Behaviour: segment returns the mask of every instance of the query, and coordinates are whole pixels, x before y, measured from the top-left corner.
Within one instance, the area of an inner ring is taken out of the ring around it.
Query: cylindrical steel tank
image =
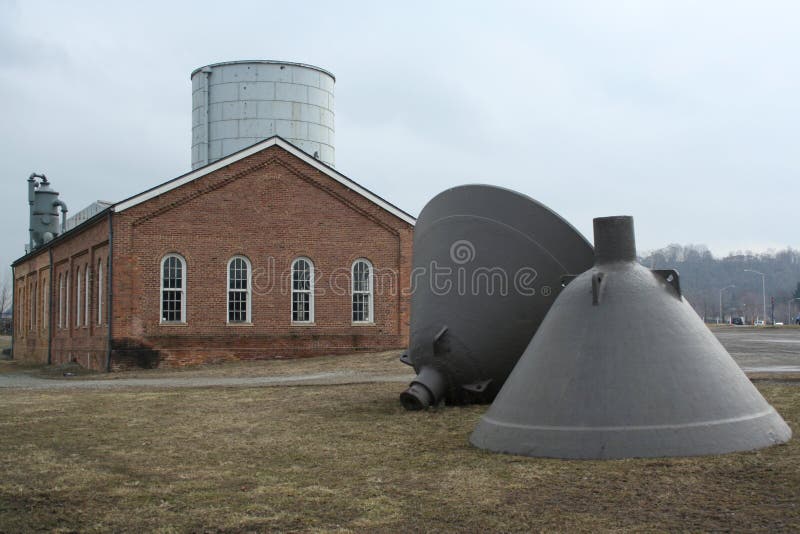
[[[201,167],[274,135],[278,135],[328,165],[334,166],[334,76],[326,70],[305,64],[266,60],[219,62],[192,71],[192,169]]]

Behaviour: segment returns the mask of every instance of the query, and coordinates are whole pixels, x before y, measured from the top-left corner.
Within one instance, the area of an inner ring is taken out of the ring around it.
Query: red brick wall
[[[47,315],[46,308],[47,288],[49,284],[49,256],[46,250],[14,269],[15,286],[13,319],[14,323],[14,358],[25,362],[42,363],[47,362],[47,349],[48,345],[47,330]]]
[[[272,147],[113,216],[113,268],[112,369],[133,366],[173,366],[232,359],[285,358],[399,348],[407,346],[410,297],[404,293],[410,278],[413,227],[277,146]],[[47,331],[40,317],[33,331],[16,321],[28,321],[29,297],[45,280],[52,295],[52,362],[56,364],[75,359],[83,365],[103,371],[106,365],[108,292],[103,286],[103,315],[98,325],[98,263],[102,264],[104,287],[108,280],[108,222],[104,218],[53,244],[53,277],[51,281],[47,250],[16,266],[17,305],[24,306],[23,313],[15,313],[15,358],[44,362],[47,358]],[[186,324],[160,324],[160,266],[164,254],[178,253],[187,261]],[[247,257],[252,265],[251,324],[227,323],[227,263],[235,254]],[[300,256],[312,259],[315,271],[315,319],[313,324],[291,324],[290,262]],[[371,261],[375,274],[374,323],[367,325],[351,323],[350,268],[358,257]],[[80,269],[83,302],[86,266],[90,268],[89,316],[77,324],[77,276]]]
[[[53,293],[53,327],[52,360],[54,364],[63,363],[74,359],[82,365],[98,370],[104,370],[106,365],[108,340],[107,322],[108,290],[108,223],[107,219],[87,227],[78,235],[54,247],[53,256],[54,266]],[[98,323],[98,298],[100,294],[98,287],[98,270],[102,267],[102,317]],[[79,326],[77,320],[78,306],[77,281],[79,271],[81,280],[81,321]],[[61,326],[59,329],[59,293],[60,287],[59,274],[64,282],[63,308],[61,312]],[[89,267],[89,316],[86,316],[86,267]],[[70,288],[67,296],[67,284]]]
[[[101,220],[89,225],[63,240],[52,243],[54,274],[51,278],[50,257],[47,247],[15,267],[14,358],[23,361],[47,363],[48,334],[52,335],[51,348],[52,363],[57,364],[75,359],[83,365],[96,369],[105,369],[107,338],[107,320],[103,319],[103,324],[98,324],[98,280],[97,276],[98,262],[102,262],[104,286],[107,272],[108,225],[106,220]],[[77,281],[79,268],[81,283],[81,324],[77,323],[78,304],[77,297]],[[89,265],[88,303],[89,315],[86,319],[86,265]],[[102,290],[104,303],[103,308],[107,309],[107,287]],[[37,303],[34,310],[30,305],[35,291]],[[33,310],[36,328],[31,328],[31,314]],[[64,283],[63,294],[60,288],[60,279]]]
[[[410,277],[412,227],[280,148],[272,147],[114,216],[114,365],[174,365],[231,359],[278,358],[399,348],[408,344],[408,297],[400,293]],[[187,269],[187,323],[180,325],[160,324],[160,263],[165,254],[176,253],[185,258]],[[235,254],[248,258],[253,270],[251,325],[227,324],[227,263]],[[315,271],[315,321],[310,326],[291,323],[291,296],[288,279],[291,262],[301,256],[312,259]],[[374,325],[355,325],[351,321],[350,268],[355,258],[367,258],[375,269]]]

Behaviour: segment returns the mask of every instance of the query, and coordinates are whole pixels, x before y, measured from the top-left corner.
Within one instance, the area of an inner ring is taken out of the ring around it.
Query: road
[[[193,387],[247,387],[293,385],[336,385],[381,382],[408,382],[413,378],[414,374],[372,374],[344,371],[284,376],[226,377],[196,377],[140,378],[119,378],[111,380],[89,380],[77,378],[63,379],[50,379],[37,377],[23,372],[0,375],[0,388],[45,389],[53,390],[66,389],[87,389],[104,390],[129,387],[157,387],[170,388]]]
[[[800,329],[792,328],[768,328],[724,327],[712,329],[716,336],[745,372],[800,372]]]

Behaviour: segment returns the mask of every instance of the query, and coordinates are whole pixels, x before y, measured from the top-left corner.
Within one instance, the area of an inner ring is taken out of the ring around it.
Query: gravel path
[[[236,377],[197,377],[125,378],[102,380],[87,380],[79,377],[50,379],[38,377],[23,371],[0,375],[0,390],[17,388],[49,390],[72,389],[102,390],[137,387],[160,388],[209,387],[249,387],[291,385],[330,385],[381,382],[408,383],[414,378],[413,372],[410,368],[406,374],[394,374],[348,370],[276,376]],[[712,330],[743,370],[748,373],[800,373],[800,329],[764,329],[725,327]]]
[[[409,382],[414,376],[409,374],[391,375],[367,374],[343,371],[337,372],[282,376],[238,377],[137,378],[123,378],[111,380],[57,379],[48,379],[32,376],[23,372],[0,375],[0,388],[31,389],[47,389],[51,390],[68,389],[87,389],[102,390],[131,387],[166,388],[205,387],[215,386],[224,387],[243,387],[289,385],[330,385],[379,382]]]

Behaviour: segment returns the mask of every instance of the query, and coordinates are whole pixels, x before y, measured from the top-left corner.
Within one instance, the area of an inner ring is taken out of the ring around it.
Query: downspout
[[[11,358],[14,359],[14,346],[16,327],[17,323],[20,319],[17,314],[16,297],[16,268],[12,265],[12,299],[11,308],[12,320],[11,343]]]
[[[47,366],[52,365],[52,330],[53,316],[52,311],[53,289],[53,251],[52,246],[48,248],[49,254],[49,269],[48,292],[48,306],[47,315],[48,319],[47,330],[48,341],[47,356]]]
[[[108,217],[109,230],[108,231],[108,245],[107,280],[107,338],[106,361],[106,371],[110,372],[111,368],[112,346],[112,329],[113,315],[112,311],[113,303],[113,293],[112,295],[113,286],[113,211],[109,210]]]

